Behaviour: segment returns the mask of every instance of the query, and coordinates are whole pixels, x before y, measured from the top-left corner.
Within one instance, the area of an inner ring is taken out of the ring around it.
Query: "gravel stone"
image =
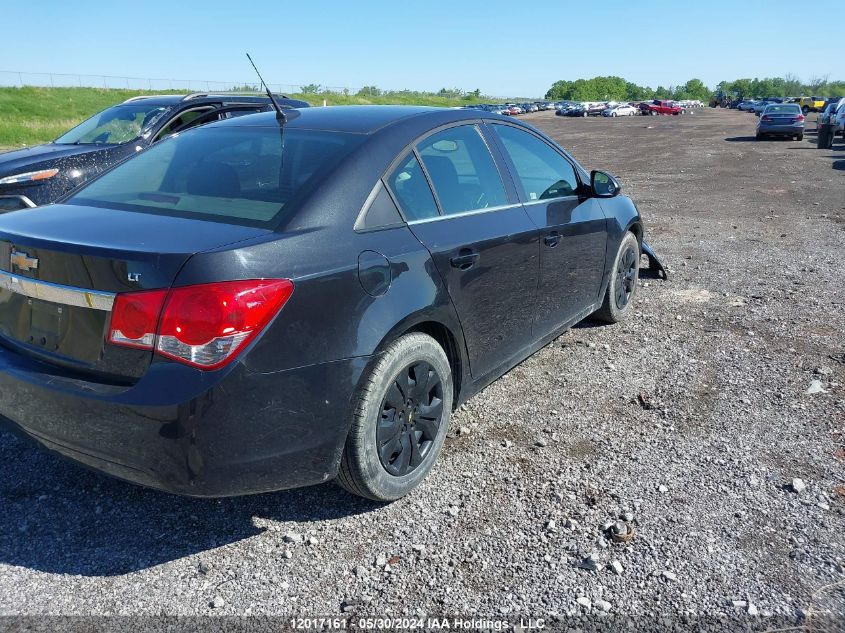
[[[823,387],[823,383],[819,380],[813,379],[810,384],[806,391],[806,394],[810,395],[822,393],[828,393]]]
[[[604,615],[597,601],[612,602],[611,614],[635,623],[726,615],[724,631],[741,629],[730,618],[746,618],[750,598],[769,628],[804,627],[800,614],[843,613],[842,589],[818,591],[845,578],[843,460],[834,455],[844,444],[845,291],[841,264],[845,231],[845,144],[819,152],[811,136],[803,141],[753,142],[755,116],[731,110],[705,108],[694,116],[580,120],[545,112],[522,116],[561,142],[588,168],[607,169],[618,176],[644,216],[647,240],[669,268],[668,281],[651,278],[644,267],[632,318],[610,327],[575,326],[455,410],[450,427],[471,429],[469,438],[449,437],[429,478],[409,497],[381,505],[350,496],[333,483],[239,498],[182,498],[131,485],[79,468],[0,429],[0,592],[4,615],[124,616],[299,615],[409,616],[416,613],[497,618],[507,606],[509,621],[525,615],[548,620],[547,630],[591,627],[566,617]],[[638,535],[628,543],[613,543],[599,529],[610,520],[628,523]],[[577,567],[592,551],[608,564],[594,573]],[[291,404],[255,392],[283,416]],[[61,419],[63,412],[45,402],[41,414]],[[807,483],[801,495],[791,493],[793,476]],[[824,392],[804,394],[812,380],[818,380]],[[215,595],[226,601],[214,610],[209,606]],[[559,531],[543,529],[553,519]],[[548,447],[533,446],[543,436]],[[588,610],[575,597],[590,600]]]
[[[794,478],[791,483],[791,488],[793,492],[800,494],[806,489],[806,485],[804,481],[800,478]]]

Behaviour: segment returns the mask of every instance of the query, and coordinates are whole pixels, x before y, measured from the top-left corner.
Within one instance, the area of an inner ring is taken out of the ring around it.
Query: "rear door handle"
[[[473,252],[468,249],[461,249],[458,255],[450,259],[451,266],[463,270],[467,270],[473,266],[479,258],[479,254]]]
[[[556,247],[560,241],[560,234],[555,231],[544,237],[544,243],[548,246],[552,248]]]

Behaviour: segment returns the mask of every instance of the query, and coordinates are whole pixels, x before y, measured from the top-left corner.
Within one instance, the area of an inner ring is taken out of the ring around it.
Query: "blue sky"
[[[268,82],[289,84],[312,83],[356,89],[365,84],[384,88],[432,90],[455,87],[497,96],[541,96],[555,80],[613,74],[644,85],[674,85],[696,76],[712,87],[721,79],[794,74],[806,81],[811,75],[845,79],[841,42],[845,25],[841,10],[835,20],[816,19],[826,3],[803,4],[781,0],[689,1],[607,0],[575,3],[561,0],[450,0],[271,1],[195,0],[190,2],[149,0],[143,2],[42,0],[38,3],[7,2],[3,10],[4,25],[20,24],[25,36],[0,39],[0,70],[91,74],[221,81],[255,80],[243,52],[249,50]]]

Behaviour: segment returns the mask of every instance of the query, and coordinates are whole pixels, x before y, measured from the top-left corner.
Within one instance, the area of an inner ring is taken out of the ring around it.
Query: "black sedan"
[[[393,500],[413,490],[430,471],[444,442],[454,408],[589,314],[612,324],[632,312],[642,251],[660,266],[644,243],[642,217],[611,175],[587,171],[548,137],[512,119],[477,111],[407,107],[356,106],[291,110],[284,119],[271,113],[241,117],[176,134],[109,171],[58,204],[0,215],[0,418],[49,449],[117,477],[177,493],[200,496],[238,495],[318,483],[335,478],[351,492],[378,500]]]
[[[0,213],[51,203],[110,167],[167,136],[206,123],[270,109],[269,97],[234,93],[193,93],[188,95],[164,95],[138,96],[98,113],[67,132],[53,142],[33,147],[0,153]],[[293,108],[309,107],[307,102],[278,96],[281,107]]]
[[[606,104],[595,103],[593,104],[581,104],[577,107],[564,113],[567,116],[580,117],[597,116],[601,116],[602,112],[607,108]]]

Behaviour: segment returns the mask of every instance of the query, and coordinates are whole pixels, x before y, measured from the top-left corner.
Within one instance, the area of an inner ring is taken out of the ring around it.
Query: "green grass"
[[[76,88],[0,87],[0,148],[8,149],[47,142],[56,138],[76,124],[102,110],[133,96],[145,94],[162,94],[168,91],[145,91],[118,89]],[[444,97],[438,95],[405,91],[400,91],[383,95],[367,97],[332,93],[325,93],[289,96],[307,101],[312,105],[322,105],[324,100],[330,105],[395,104],[405,105],[460,106],[478,101]],[[185,91],[172,91],[177,94]]]

